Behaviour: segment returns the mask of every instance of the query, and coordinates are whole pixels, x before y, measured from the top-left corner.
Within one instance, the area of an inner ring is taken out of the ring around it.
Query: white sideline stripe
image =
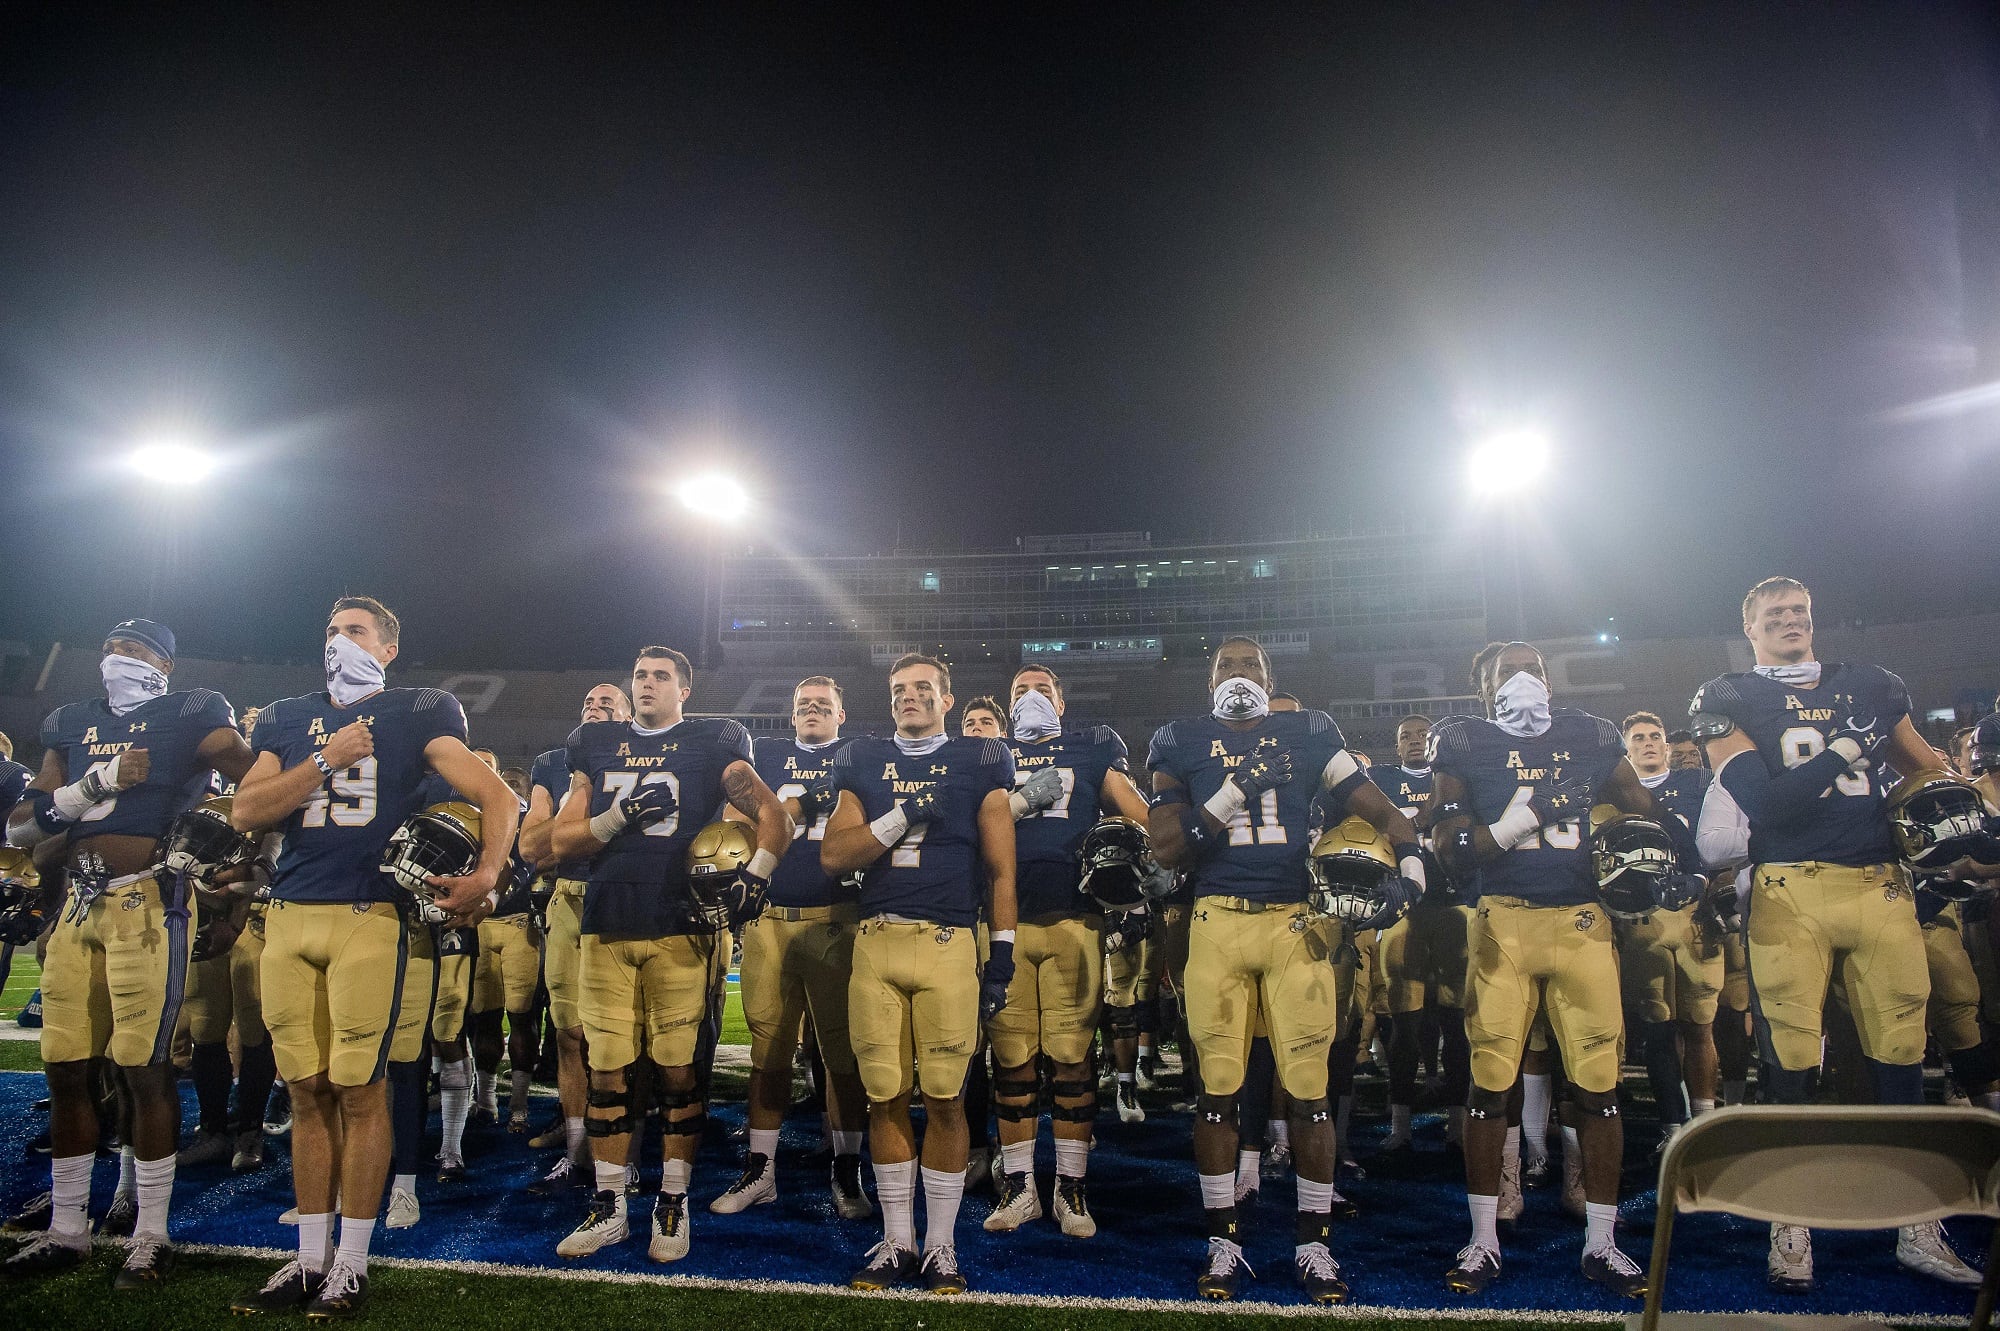
[[[1203,1301],[1035,1295],[968,1291],[949,1302],[1084,1310],[1088,1309],[1164,1313],[1200,1313],[1218,1317],[1249,1316],[1420,1322],[1552,1322],[1576,1325],[1625,1325],[1623,1313],[1579,1310],[1487,1309],[1474,1307],[1420,1308],[1351,1304],[1328,1307],[1243,1300],[1229,1303]],[[860,1292],[842,1286],[765,1279],[735,1280],[712,1277],[538,1267],[489,1262],[385,1257],[371,1253],[369,1265],[463,1274],[491,1275],[758,1294],[766,1293],[931,1302],[937,1297],[911,1290]],[[177,1251],[206,1255],[262,1257],[280,1261],[295,1259],[297,1250],[175,1243]],[[1960,1327],[1965,1319],[1931,1314],[1893,1314],[1853,1311],[1842,1316],[1913,1326]],[[1759,1317],[1784,1325],[1796,1319],[1803,1325],[1823,1319],[1817,1315],[1758,1313]],[[117,1245],[124,1240],[99,1238],[98,1243]]]

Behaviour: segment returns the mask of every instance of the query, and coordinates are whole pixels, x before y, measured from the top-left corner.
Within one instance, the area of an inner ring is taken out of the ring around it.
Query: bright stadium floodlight
[[[207,478],[216,468],[217,460],[213,454],[178,439],[161,438],[146,441],[136,446],[126,459],[128,467],[142,477],[157,484],[180,486],[193,485]]]
[[[703,473],[682,481],[676,488],[675,495],[684,508],[703,518],[725,524],[735,523],[748,513],[751,503],[748,491],[734,478],[722,473]]]
[[[1534,481],[1546,470],[1550,460],[1551,449],[1547,436],[1539,430],[1525,427],[1506,430],[1489,435],[1474,446],[1467,460],[1468,481],[1476,493],[1489,497],[1502,497],[1518,493]]]

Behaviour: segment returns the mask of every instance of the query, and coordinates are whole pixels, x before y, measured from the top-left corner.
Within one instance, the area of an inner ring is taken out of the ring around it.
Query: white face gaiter
[[[1753,667],[1754,673],[1785,685],[1797,687],[1811,687],[1817,685],[1821,676],[1821,662],[1808,661],[1774,666],[1758,665]]]
[[[1039,691],[1031,689],[1014,702],[1010,710],[1011,732],[1013,737],[1028,742],[1038,742],[1059,734],[1061,730],[1061,721],[1051,700]]]
[[[1231,678],[1217,685],[1213,693],[1213,714],[1218,720],[1239,721],[1260,718],[1270,713],[1268,692],[1253,681],[1243,678]]]
[[[326,642],[325,661],[328,692],[339,705],[346,706],[381,689],[385,679],[385,668],[378,660],[345,635],[337,634]]]
[[[1528,738],[1544,734],[1551,726],[1551,707],[1549,690],[1544,682],[1529,672],[1519,670],[1500,686],[1495,695],[1495,722],[1501,730],[1517,738]]]
[[[116,654],[107,654],[102,658],[101,673],[109,705],[114,714],[122,716],[155,697],[163,696],[168,690],[168,677],[156,668],[135,658]]]

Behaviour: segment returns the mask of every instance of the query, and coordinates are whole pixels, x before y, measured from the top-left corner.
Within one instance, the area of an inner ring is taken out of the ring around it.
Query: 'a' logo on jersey
[[[97,727],[93,726],[88,728],[82,738],[81,743],[88,744],[93,744],[99,742]]]
[[[618,757],[631,757],[631,748],[629,743],[621,743],[615,756]]]
[[[323,736],[325,732],[323,719],[315,716],[310,722],[306,732],[308,736]]]
[[[880,779],[890,781],[901,780],[894,761],[885,763],[884,770]]]

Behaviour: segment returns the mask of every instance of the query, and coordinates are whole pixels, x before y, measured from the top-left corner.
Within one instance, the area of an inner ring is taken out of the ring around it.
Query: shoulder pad
[[[1012,766],[1014,762],[1014,753],[1006,741],[995,739],[983,739],[979,761],[983,765],[998,765],[1003,764]]]
[[[1603,717],[1589,716],[1596,726],[1599,743],[1604,746],[1616,746],[1623,750],[1623,739],[1615,723]]]
[[[446,691],[437,688],[423,687],[415,690],[411,706],[412,712],[417,712],[429,710],[441,704],[448,695]]]
[[[842,744],[832,755],[831,765],[835,767],[849,767],[853,765],[855,752],[857,746],[862,740],[854,739]]]
[[[1324,733],[1335,728],[1335,723],[1330,715],[1323,710],[1309,709],[1306,713],[1308,724],[1308,732],[1312,734],[1319,734]]]
[[[1690,735],[1698,742],[1704,743],[1725,737],[1735,730],[1735,721],[1723,712],[1695,711],[1690,714]],[[1699,696],[1695,701],[1700,702]]]
[[[1176,730],[1177,722],[1169,722],[1157,728],[1150,743],[1153,748],[1174,747],[1177,742],[1176,737]]]
[[[1440,753],[1463,754],[1470,750],[1470,724],[1474,718],[1451,717],[1437,723],[1432,729],[1428,747],[1428,755],[1434,760]]]
[[[1726,675],[1711,680],[1701,686],[1690,703],[1689,711],[1691,715],[1697,712],[1718,710],[1720,705],[1740,703],[1743,698],[1733,677]]]

